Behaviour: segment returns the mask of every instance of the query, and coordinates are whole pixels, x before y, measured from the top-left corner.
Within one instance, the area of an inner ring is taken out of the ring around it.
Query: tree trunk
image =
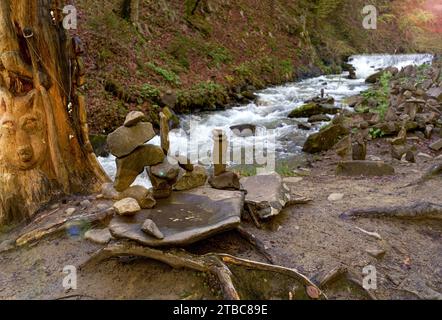
[[[88,130],[86,121],[85,98],[79,91],[84,83],[84,71],[81,55],[82,51],[78,38],[70,39],[62,26],[58,1],[42,0],[1,0],[0,7],[0,227],[13,224],[31,218],[42,205],[61,195],[76,193],[88,193],[98,191],[99,186],[108,179],[94,155],[88,137]]]
[[[122,13],[123,17],[127,19],[128,19],[138,30],[140,26],[139,21],[139,9],[140,1],[138,0],[124,0],[123,3]]]

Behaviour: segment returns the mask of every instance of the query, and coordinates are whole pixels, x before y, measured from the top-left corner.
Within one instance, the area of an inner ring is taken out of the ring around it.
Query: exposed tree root
[[[234,275],[234,269],[239,268],[245,269],[249,275],[253,273],[250,271],[261,271],[270,274],[266,278],[270,279],[278,274],[286,276],[294,280],[304,286],[306,292],[317,292],[320,299],[326,299],[326,297],[318,287],[305,276],[293,269],[242,259],[230,255],[224,254],[211,253],[204,255],[195,255],[180,249],[173,249],[163,250],[146,247],[133,242],[121,241],[107,246],[95,254],[88,260],[79,267],[82,268],[87,264],[92,263],[97,263],[112,257],[125,256],[135,256],[148,258],[162,262],[174,268],[186,268],[214,275],[219,283],[225,299],[230,300],[239,300],[241,297],[234,283],[239,281],[235,281],[239,276]]]
[[[442,176],[442,163],[438,163],[440,164],[435,164],[430,167],[422,176],[421,178],[416,181],[406,185],[401,188],[405,188],[422,184],[438,176]]]
[[[246,230],[242,227],[238,227],[237,230],[241,237],[246,240],[253,246],[255,247],[257,251],[261,254],[272,264],[274,264],[273,258],[267,250],[266,246],[254,235]]]
[[[364,292],[365,292],[368,297],[373,300],[377,300],[377,297],[370,291],[365,289],[360,280],[358,280],[356,276],[350,272],[348,270],[346,267],[341,265],[334,268],[328,272],[321,275],[317,278],[315,282],[321,290],[325,290],[325,288],[329,286],[342,279],[345,279],[345,281],[352,283],[358,287]]]
[[[262,227],[259,221],[259,219],[256,214],[255,210],[253,208],[250,204],[246,204],[246,206],[247,210],[246,210],[249,214],[255,225],[258,229],[261,229]]]
[[[345,212],[340,215],[340,218],[344,219],[359,218],[363,217],[370,218],[379,218],[388,217],[401,219],[418,220],[433,219],[438,220],[442,220],[442,205],[426,202],[419,202],[406,206],[379,207],[359,209],[355,209]]]

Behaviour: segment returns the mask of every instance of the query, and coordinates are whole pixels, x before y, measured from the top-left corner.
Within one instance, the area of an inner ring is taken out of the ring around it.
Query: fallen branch
[[[430,180],[436,177],[437,176],[442,175],[442,163],[438,163],[440,164],[435,164],[430,167],[422,176],[421,178],[420,178],[416,181],[406,185],[401,188],[405,188],[413,186],[422,184],[429,180]]]
[[[362,209],[356,209],[350,210],[341,214],[340,217],[342,219],[348,219],[365,217],[366,218],[393,218],[415,220],[420,220],[431,219],[442,220],[442,205],[428,202],[418,202],[407,206],[379,207],[368,208]]]
[[[258,229],[261,229],[262,227],[259,221],[259,218],[258,218],[254,209],[248,202],[247,204],[247,210],[246,210],[249,214],[253,221],[255,225]]]
[[[234,275],[229,266],[243,267],[248,271],[253,270],[267,272],[271,274],[268,278],[272,278],[276,274],[281,274],[287,276],[300,283],[307,289],[315,291],[319,293],[319,298],[326,299],[326,297],[318,287],[304,275],[293,269],[242,259],[225,254],[210,253],[202,256],[192,254],[181,249],[173,249],[163,250],[146,247],[133,242],[123,241],[109,245],[100,250],[78,268],[83,269],[86,264],[99,262],[113,257],[124,256],[134,256],[148,258],[162,262],[174,268],[186,268],[214,275],[218,281],[223,292],[224,298],[230,300],[237,300],[241,298],[234,284]],[[254,274],[248,272],[246,274]]]

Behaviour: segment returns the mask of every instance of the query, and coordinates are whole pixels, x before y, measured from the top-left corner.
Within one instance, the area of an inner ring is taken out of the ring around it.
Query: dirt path
[[[393,162],[397,173],[394,177],[365,179],[336,177],[334,171],[338,159],[330,152],[313,161],[310,175],[302,178],[287,178],[286,181],[293,193],[312,198],[311,204],[288,207],[279,216],[265,224],[263,229],[258,230],[249,222],[245,222],[245,227],[257,235],[268,247],[277,264],[297,269],[312,278],[339,266],[345,266],[358,280],[363,278],[362,269],[368,265],[376,266],[378,279],[377,283],[378,289],[371,292],[379,299],[440,299],[442,290],[442,225],[440,221],[428,221],[414,222],[389,219],[362,219],[347,221],[339,220],[339,214],[348,209],[375,206],[403,205],[416,201],[442,202],[442,178],[434,179],[422,185],[406,188],[401,187],[419,178],[424,170],[436,161],[419,157],[416,164]],[[63,268],[68,265],[79,265],[102,246],[84,240],[66,236],[48,238],[33,246],[7,252],[0,253],[0,299],[54,299],[64,297],[87,299],[212,299],[222,297],[211,278],[205,275],[185,270],[175,270],[158,262],[132,258],[111,259],[98,265],[90,265],[78,273],[78,290],[65,292],[62,286]],[[262,257],[233,231],[212,238],[187,248],[193,253],[222,252],[263,261]],[[366,299],[367,295],[343,279],[325,290],[332,299]],[[370,144],[369,153],[390,162],[386,141],[379,140]],[[332,203],[328,198],[331,193],[343,193],[344,199]],[[385,254],[380,258],[372,257],[366,250],[384,250]],[[357,227],[380,234],[382,241],[362,232]],[[419,151],[431,154],[423,143]],[[12,236],[4,234],[0,238],[0,242]]]

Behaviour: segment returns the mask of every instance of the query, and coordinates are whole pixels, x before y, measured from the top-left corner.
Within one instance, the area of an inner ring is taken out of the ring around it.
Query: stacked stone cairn
[[[176,157],[168,156],[170,144],[169,139],[169,125],[170,115],[166,112],[160,112],[160,129],[161,147],[147,143],[157,135],[152,126],[142,112],[136,111],[128,113],[123,126],[118,128],[108,136],[107,143],[111,154],[116,157],[117,172],[114,183],[103,184],[102,194],[105,198],[117,201],[114,205],[116,213],[123,216],[133,216],[143,209],[150,209],[156,206],[157,200],[170,197],[173,190],[180,191],[189,190],[204,185],[207,179],[207,172],[203,167],[191,165],[188,159],[180,156]],[[162,239],[162,234],[152,220],[143,223],[142,230],[154,237]],[[154,188],[150,189],[138,185],[132,186],[135,180],[146,169]]]
[[[213,175],[209,178],[209,183],[213,188],[223,190],[239,190],[241,189],[239,176],[235,173],[227,170],[228,141],[225,133],[222,130],[216,129],[213,132],[213,139],[214,143],[213,152],[212,157],[213,155],[214,170]]]

